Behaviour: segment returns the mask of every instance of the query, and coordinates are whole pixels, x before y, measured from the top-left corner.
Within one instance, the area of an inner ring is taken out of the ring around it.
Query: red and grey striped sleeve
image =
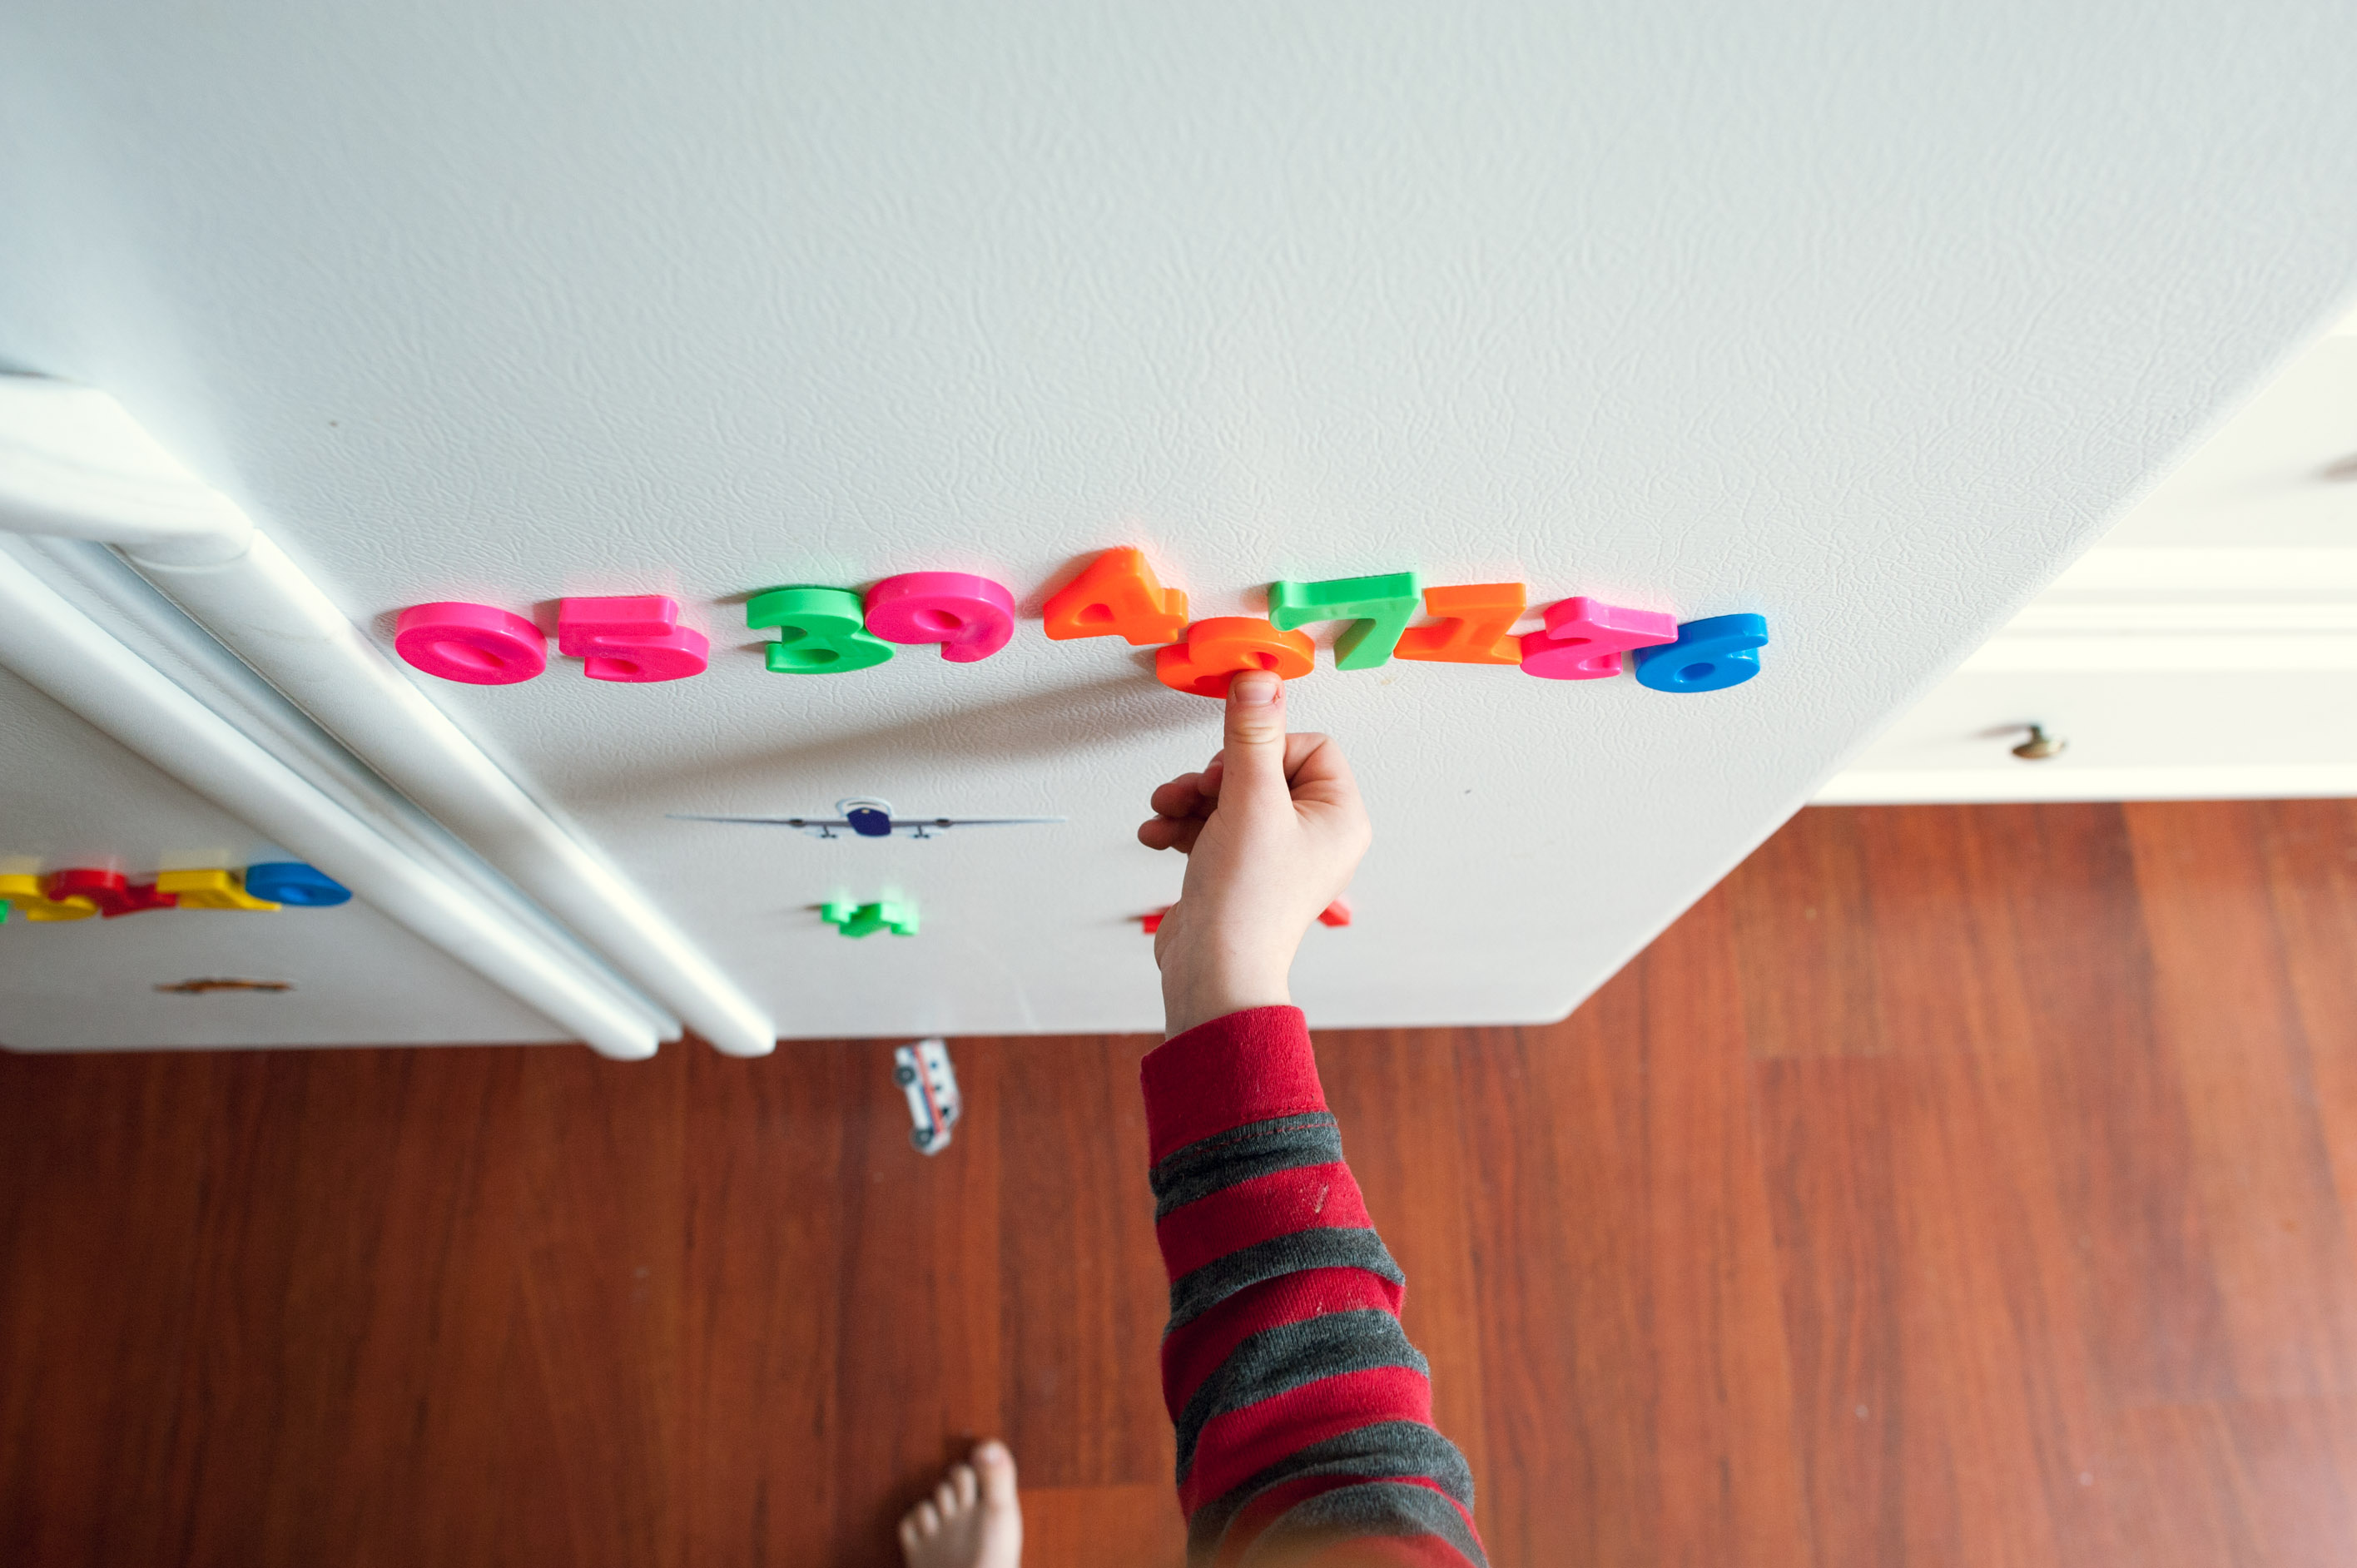
[[[1397,1316],[1405,1280],[1377,1236],[1343,1157],[1336,1121],[1327,1110],[1303,1015],[1294,1007],[1267,1007],[1224,1016],[1172,1038],[1146,1058],[1141,1070],[1152,1148],[1157,1235],[1170,1282],[1171,1313],[1161,1352],[1165,1401],[1178,1433],[1178,1489],[1189,1523],[1190,1564],[1223,1567],[1272,1561],[1449,1565],[1487,1563],[1472,1522],[1472,1480],[1460,1453],[1433,1427],[1426,1362],[1407,1341]]]

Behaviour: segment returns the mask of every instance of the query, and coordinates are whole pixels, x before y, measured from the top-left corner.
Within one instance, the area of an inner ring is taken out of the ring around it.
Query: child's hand
[[[1181,776],[1155,789],[1149,803],[1157,815],[1140,826],[1137,837],[1151,849],[1175,848],[1189,856],[1180,900],[1165,914],[1156,940],[1169,1036],[1239,1009],[1290,1003],[1286,975],[1298,943],[1311,921],[1342,893],[1371,840],[1371,826],[1348,766],[1335,743],[1322,735],[1286,736],[1282,682],[1273,674],[1254,671],[1233,677],[1227,703],[1224,746],[1204,771]]]

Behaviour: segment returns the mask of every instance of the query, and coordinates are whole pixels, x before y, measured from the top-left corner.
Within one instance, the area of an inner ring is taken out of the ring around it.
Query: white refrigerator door
[[[2337,306],[2357,272],[2357,11],[2342,2],[1743,7],[1699,0],[1236,6],[401,5],[25,0],[0,20],[0,360],[106,388],[386,640],[404,606],[461,598],[544,618],[562,596],[671,594],[714,644],[709,672],[665,684],[596,682],[562,657],[534,682],[434,693],[535,794],[595,841],[791,1036],[1151,1028],[1160,1014],[1141,915],[1172,901],[1182,868],[1131,840],[1151,785],[1212,753],[1216,708],[1157,684],[1146,650],[1040,636],[1042,598],[1093,550],[1141,544],[1198,617],[1262,613],[1267,583],[1415,569],[1428,585],[1523,581],[1535,607],[1575,594],[1690,618],[1757,611],[1773,636],[1756,681],[1706,696],[1444,663],[1317,671],[1289,687],[1293,721],[1346,742],[1378,822],[1348,927],[1308,933],[1296,994],[1326,1026],[1512,1022],[1561,1016],[1786,817],[1877,727],[1934,684]],[[920,647],[852,675],[769,674],[742,605],[761,589],[972,571],[1008,585],[1025,619],[1003,654],[955,665]],[[669,813],[811,814],[857,795],[923,815],[1064,815],[1067,823],[874,841],[673,821]],[[818,909],[839,898],[912,904],[920,930],[845,940]],[[328,1038],[385,1033],[350,1016]]]

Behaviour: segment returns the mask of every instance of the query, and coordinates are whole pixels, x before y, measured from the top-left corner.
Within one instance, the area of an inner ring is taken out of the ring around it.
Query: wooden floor
[[[2357,1554],[2357,802],[1821,810],[1804,813],[1571,1020],[1555,1027],[1323,1036],[1320,1059],[1367,1201],[1410,1276],[1409,1326],[1431,1358],[1441,1421],[1469,1453],[1493,1559],[1502,1565],[2342,1565]],[[567,1048],[0,1059],[0,1563],[70,1565],[853,1564],[892,1562],[888,1521],[970,1435],[1004,1433],[1023,1464],[1033,1568],[1171,1562],[1178,1538],[1153,1366],[1161,1313],[1134,1069],[1143,1039],[960,1041],[969,1119],[943,1157],[916,1157],[882,1046],[797,1045],[749,1064],[692,1049],[620,1066]]]

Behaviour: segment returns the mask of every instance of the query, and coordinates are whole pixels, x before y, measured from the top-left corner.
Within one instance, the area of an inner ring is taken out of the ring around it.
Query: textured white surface
[[[765,675],[736,605],[764,586],[956,567],[998,575],[1034,613],[1048,582],[1088,549],[1139,542],[1203,615],[1254,608],[1266,580],[1418,567],[1431,583],[1523,577],[1541,601],[1579,591],[1681,615],[1763,611],[1777,638],[1759,681],[1706,698],[1546,683],[1504,670],[1406,665],[1296,683],[1296,718],[1347,738],[1379,820],[1351,929],[1309,934],[1297,989],[1321,1024],[1520,1020],[1559,1015],[1777,823],[1859,738],[1976,644],[2287,349],[2325,322],[2357,268],[2357,102],[2341,81],[2357,16],[2341,4],[1869,5],[1189,7],[420,5],[379,8],[30,0],[2,15],[0,359],[105,386],[382,632],[403,604],[457,596],[523,608],[566,593],[673,591],[721,650],[711,674],[667,687],[600,686],[565,660],[532,685],[435,693],[532,786],[605,844],[796,1035],[1147,1026],[1157,1015],[1146,943],[1125,918],[1168,900],[1179,868],[1129,841],[1146,788],[1215,745],[1211,705],[1156,686],[1125,646],[1018,641],[974,668],[920,654],[839,680]],[[664,822],[664,811],[813,811],[857,792],[923,813],[1065,812],[1071,824],[878,844]],[[921,937],[844,941],[809,907],[897,886],[924,908]]]

